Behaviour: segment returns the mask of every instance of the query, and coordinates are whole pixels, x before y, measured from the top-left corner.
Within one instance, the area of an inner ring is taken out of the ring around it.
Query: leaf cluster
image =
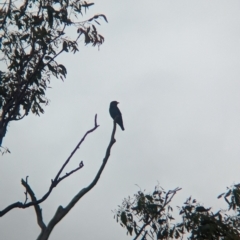
[[[177,235],[177,231],[172,227],[171,223],[174,219],[172,216],[173,209],[169,204],[174,196],[180,188],[173,189],[167,192],[163,189],[157,186],[153,192],[147,194],[141,191],[135,194],[133,198],[125,198],[119,208],[115,213],[115,215],[117,222],[120,221],[120,225],[127,228],[127,234],[133,235],[134,232],[136,240],[139,236],[142,239],[153,238],[154,236],[158,237],[155,239],[165,239],[170,236]]]
[[[102,18],[107,21],[106,17],[102,14],[96,15],[92,18],[79,22],[78,17],[83,15],[82,11],[87,9],[95,4],[77,0],[25,0],[23,3],[19,0],[15,1],[7,0],[0,10],[0,51],[1,59],[5,64],[6,67],[0,71],[0,108],[2,109],[0,121],[0,129],[7,126],[8,122],[14,120],[19,120],[26,116],[31,111],[35,114],[39,115],[44,112],[43,106],[48,104],[49,101],[46,96],[46,91],[49,86],[51,77],[53,76],[64,80],[67,74],[67,70],[65,66],[57,62],[56,58],[62,53],[76,53],[78,51],[78,40],[83,33],[85,44],[91,44],[94,46],[99,46],[103,43],[104,39],[98,32],[94,24],[97,18]],[[70,27],[75,29],[75,34],[74,38],[66,33]]]
[[[183,219],[180,221],[176,221],[172,215],[177,213],[170,205],[170,203],[175,194],[181,189],[178,188],[166,192],[161,187],[157,186],[153,192],[147,194],[144,192],[140,191],[131,198],[129,197],[124,199],[121,206],[115,212],[115,216],[114,216],[121,226],[127,229],[127,234],[133,235],[134,239],[140,239],[144,240],[149,239],[178,239],[203,240],[207,239],[212,240],[234,240],[240,239],[240,184],[234,186],[225,193],[222,193],[218,198],[224,197],[229,206],[228,210],[220,210],[214,213],[211,210],[211,208],[206,208],[196,200],[189,197],[183,205],[182,207],[177,207],[179,213],[178,218]],[[230,211],[234,210],[234,215]]]

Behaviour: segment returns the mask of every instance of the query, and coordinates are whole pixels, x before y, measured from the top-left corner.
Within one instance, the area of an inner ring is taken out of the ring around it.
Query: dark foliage
[[[211,210],[211,208],[206,208],[190,197],[186,201],[182,207],[178,207],[180,217],[182,221],[178,222],[172,217],[173,209],[170,205],[170,203],[175,194],[180,190],[179,188],[166,192],[161,187],[156,187],[152,193],[148,194],[140,191],[131,198],[124,199],[122,204],[115,213],[116,220],[119,221],[121,226],[127,229],[127,234],[133,235],[134,240],[139,239],[143,240],[152,239],[178,239],[201,240],[235,240],[240,239],[240,184],[234,186],[225,193],[221,194],[218,198],[224,197],[229,206],[228,210],[220,210],[214,213]],[[235,212],[228,212],[232,210]]]
[[[19,120],[28,115],[30,111],[37,115],[44,113],[43,107],[48,104],[48,100],[45,95],[52,76],[63,80],[67,74],[67,70],[64,65],[60,64],[56,60],[59,55],[63,53],[75,53],[79,50],[77,41],[81,35],[84,36],[85,44],[91,44],[94,46],[99,46],[103,43],[104,39],[97,31],[94,23],[100,24],[97,19],[103,19],[107,21],[105,15],[101,14],[95,16],[87,20],[79,22],[78,17],[94,4],[78,0],[25,0],[23,4],[21,0],[13,1],[9,0],[1,5],[0,14],[0,47],[1,60],[6,65],[5,69],[1,69],[0,80],[0,146],[1,146],[2,139],[5,135],[8,123],[13,120]],[[70,26],[74,28],[75,36],[68,36]]]

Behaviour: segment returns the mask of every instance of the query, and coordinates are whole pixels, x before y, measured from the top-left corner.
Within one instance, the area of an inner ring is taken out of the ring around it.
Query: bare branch
[[[35,204],[34,207],[36,214],[37,217],[37,221],[39,226],[42,230],[46,229],[46,226],[43,221],[42,215],[42,211],[39,205],[40,204]],[[30,195],[32,202],[36,202],[37,200],[34,193],[31,188],[28,184],[27,181],[26,181],[22,180],[22,184],[24,185],[26,189],[26,193],[28,193]],[[27,196],[26,199],[27,201]],[[25,179],[27,180],[27,178]]]
[[[80,169],[84,166],[83,162],[81,161],[78,168],[77,168],[73,170],[68,173],[65,174],[65,176],[61,177],[58,179],[58,183],[64,179],[72,174]]]
[[[88,134],[96,130],[99,126],[97,123],[97,115],[96,113],[94,120],[94,127],[85,133],[85,134],[63,165],[59,171],[56,176],[52,181],[48,191],[41,199],[38,200],[34,197],[33,199],[30,193],[31,191],[34,194],[30,187],[28,183],[22,179],[22,185],[26,188],[26,192],[25,193],[27,199],[27,192],[31,197],[32,201],[28,203],[26,203],[26,199],[24,203],[20,202],[16,202],[10,205],[1,211],[0,212],[0,217],[1,217],[14,208],[23,208],[23,209],[27,208],[31,206],[35,206],[41,203],[46,200],[51,193],[53,189],[53,188],[57,186],[59,182],[73,174],[75,172],[79,170],[84,166],[82,161],[79,165],[76,169],[75,169],[66,174],[62,177],[60,177],[60,175],[75,153],[80,147],[80,146],[85,139]]]
[[[27,197],[28,193],[27,189],[26,187],[26,192],[24,192],[26,198],[25,199],[24,205],[25,204],[26,204],[28,199],[28,195]],[[27,184],[28,177],[27,175],[26,177],[26,181],[25,181],[27,185],[28,183]]]
[[[77,150],[81,147],[80,146],[85,139],[88,134],[96,130],[97,127],[99,127],[99,125],[97,125],[97,114],[95,115],[94,124],[94,128],[93,128],[85,133],[85,134],[78,144],[68,158],[65,162],[62,167],[59,171],[54,180],[54,181],[58,181],[57,180],[65,167],[68,163]]]
[[[68,205],[64,208],[61,206],[59,206],[55,214],[47,226],[47,228],[41,232],[41,233],[37,239],[38,240],[47,240],[50,235],[53,229],[59,221],[61,221],[63,217],[65,217],[67,214],[83,196],[91,190],[97,183],[105,167],[110,156],[111,149],[114,144],[116,141],[114,137],[115,136],[116,128],[116,120],[114,120],[113,130],[111,136],[110,142],[107,148],[106,153],[101,166],[100,167],[95,177],[91,183],[86,187],[79,191],[77,195],[75,195]]]

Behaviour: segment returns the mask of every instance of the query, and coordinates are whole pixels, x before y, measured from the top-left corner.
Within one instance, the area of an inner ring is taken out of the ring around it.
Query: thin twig
[[[81,161],[78,168],[75,169],[71,171],[70,172],[65,174],[65,176],[61,177],[58,179],[58,183],[67,177],[68,177],[72,174],[80,169],[84,166],[83,162]]]
[[[34,207],[36,213],[37,219],[37,221],[39,226],[42,230],[46,229],[46,226],[44,222],[43,223],[42,211],[39,205],[40,204],[35,204]],[[34,193],[28,184],[28,183],[23,180],[22,181],[23,186],[25,186],[26,190],[26,192],[30,195],[32,202],[36,202],[37,200]]]
[[[88,134],[96,130],[99,125],[97,125],[97,114],[95,115],[94,124],[94,128],[90,129],[92,130],[87,131],[83,137],[77,145],[73,151],[65,162],[62,167],[59,171],[54,180],[54,181],[58,181],[57,180],[65,167],[68,163],[77,150],[81,147],[80,146],[85,139]]]
[[[27,188],[25,193],[24,191],[25,196],[26,196],[24,204],[26,204],[28,199],[27,193],[28,195]],[[26,181],[25,181],[27,185],[28,183],[27,184],[28,177],[27,175],[26,177]]]

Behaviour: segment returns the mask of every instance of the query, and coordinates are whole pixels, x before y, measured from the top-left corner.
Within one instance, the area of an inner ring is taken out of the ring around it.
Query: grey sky
[[[105,13],[109,21],[108,25],[102,21],[99,30],[106,40],[100,51],[89,46],[84,47],[83,39],[79,41],[80,52],[74,55],[64,55],[58,60],[68,68],[68,76],[64,83],[60,80],[53,79],[47,96],[51,99],[51,104],[45,110],[45,114],[40,117],[30,116],[22,121],[11,123],[2,145],[9,147],[12,153],[1,157],[0,175],[2,180],[0,186],[1,199],[0,204],[1,209],[16,201],[24,200],[24,190],[20,184],[20,179],[29,176],[29,181],[37,197],[41,197],[47,190],[51,180],[86,131],[93,126],[94,114],[97,113],[100,127],[86,139],[80,150],[73,159],[68,169],[77,166],[80,161],[84,161],[84,168],[74,175],[61,183],[54,191],[48,200],[41,205],[45,222],[48,223],[59,205],[65,206],[80,189],[88,185],[96,173],[102,161],[112,130],[112,120],[108,112],[110,101],[117,100],[123,116],[125,131],[117,129],[116,140],[110,159],[97,186],[78,203],[74,208],[55,228],[50,238],[51,240],[64,239],[72,240],[79,239],[89,240],[96,239],[129,239],[122,228],[114,221],[112,212],[121,202],[123,198],[138,191],[137,183],[142,189],[151,191],[158,182],[165,190],[182,187],[171,206],[181,205],[185,199],[191,195],[206,206],[224,207],[223,202],[216,199],[217,195],[225,191],[226,187],[239,182],[240,134],[240,1],[205,0],[197,1],[190,0],[117,1],[104,0],[95,2],[95,6],[90,9],[88,16],[98,13]],[[39,233],[34,209],[12,211],[0,220],[1,239],[35,239]]]

